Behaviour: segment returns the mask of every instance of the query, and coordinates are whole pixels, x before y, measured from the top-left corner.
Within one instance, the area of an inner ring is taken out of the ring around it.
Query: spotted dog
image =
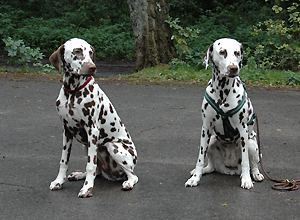
[[[112,104],[108,98],[95,81],[93,76],[96,72],[96,67],[93,61],[95,58],[94,48],[89,45],[86,41],[77,38],[73,38],[60,47],[51,55],[49,59],[52,64],[60,73],[64,70],[63,84],[56,102],[56,107],[63,124],[63,148],[58,176],[50,185],[50,190],[54,190],[61,189],[66,179],[66,175],[72,144],[73,138],[82,143],[87,155],[87,159],[86,172],[74,172],[68,176],[68,180],[74,180],[85,179],[84,184],[78,195],[80,197],[88,197],[92,196],[94,181],[97,174],[102,174],[107,180],[125,180],[122,185],[123,189],[132,189],[134,185],[138,182],[138,178],[133,171],[137,161],[137,153],[133,142],[130,136]]]
[[[201,134],[200,149],[198,158],[195,169],[191,171],[191,176],[185,184],[185,186],[197,186],[203,174],[217,171],[224,174],[241,175],[241,187],[248,189],[253,188],[253,183],[250,176],[250,169],[254,180],[261,181],[265,178],[258,170],[259,155],[256,134],[253,130],[255,114],[250,100],[248,97],[242,82],[239,77],[243,56],[243,49],[242,44],[233,39],[224,38],[216,41],[209,47],[203,58],[203,62],[207,69],[211,59],[213,72],[212,79],[210,80],[206,89],[205,97],[202,104],[202,116],[203,124]],[[204,160],[207,154],[208,160],[208,164],[204,168]]]

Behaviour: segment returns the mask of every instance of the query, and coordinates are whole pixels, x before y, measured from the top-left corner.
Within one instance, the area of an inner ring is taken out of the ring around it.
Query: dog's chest
[[[238,130],[241,128],[246,128],[246,125],[249,120],[249,116],[251,116],[253,112],[252,106],[242,85],[236,86],[236,82],[235,79],[232,83],[228,83],[221,89],[212,88],[212,86],[207,87],[204,101],[202,107],[202,113],[203,119],[208,121],[210,126],[214,128],[215,133],[219,135],[223,139],[233,140],[240,135],[238,135]]]
[[[99,130],[100,134],[99,139],[102,139],[106,137],[125,137],[129,136],[124,125],[120,119],[116,111],[111,103],[108,98],[98,86],[89,93],[83,90],[81,94],[73,93],[66,93],[62,87],[60,93],[56,102],[57,110],[61,119],[70,132],[77,138],[75,139],[85,142],[85,134],[93,127]]]
[[[97,115],[99,117],[100,110],[101,100],[103,100],[103,94],[96,96],[95,92],[91,92],[87,93],[89,95],[83,95],[84,91],[80,94],[76,93],[67,93],[62,89],[56,102],[57,111],[61,119],[67,121],[69,126],[73,124],[73,126],[78,125],[78,122],[88,122],[88,120],[95,120]]]

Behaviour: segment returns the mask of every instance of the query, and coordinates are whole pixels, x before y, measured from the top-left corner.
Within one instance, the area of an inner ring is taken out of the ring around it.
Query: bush
[[[2,39],[5,44],[5,48],[8,52],[8,56],[12,57],[11,58],[11,60],[7,62],[10,64],[16,65],[14,66],[22,65],[23,70],[28,71],[29,69],[29,63],[30,63],[34,64],[32,65],[39,68],[41,72],[45,73],[49,73],[53,71],[54,67],[47,64],[45,65],[42,64],[41,59],[45,56],[40,52],[40,48],[36,47],[38,48],[33,49],[29,47],[25,46],[24,42],[21,40],[15,40],[17,41],[11,40],[13,39],[9,37],[5,39]]]
[[[132,29],[130,23],[125,23],[110,25],[108,25],[106,20],[101,20],[102,24],[96,27],[85,28],[81,27],[77,27],[73,24],[68,23],[68,21],[62,18],[58,18],[45,20],[42,18],[32,18],[24,19],[17,28],[13,23],[14,23],[11,19],[1,20],[1,22],[6,24],[4,26],[0,26],[0,37],[4,38],[11,37],[13,40],[22,39],[25,44],[33,48],[39,47],[44,51],[54,51],[62,44],[69,39],[75,37],[82,38],[94,46],[97,56],[108,57],[134,57],[134,48],[135,48]],[[6,16],[0,13],[0,16],[4,17]],[[4,28],[8,26],[8,29]]]
[[[173,35],[184,39],[184,46],[189,49],[182,57],[181,61],[183,61],[192,66],[196,66],[201,69],[205,67],[202,64],[202,58],[211,43],[212,44],[217,39],[226,37],[229,38],[234,38],[243,44],[244,48],[249,48],[249,51],[244,57],[244,65],[249,57],[254,55],[250,51],[254,51],[258,43],[266,41],[263,36],[258,35],[254,36],[252,34],[253,25],[262,20],[272,17],[272,12],[267,3],[264,7],[260,5],[255,1],[244,1],[243,5],[239,2],[229,5],[222,5],[222,3],[216,4],[216,8],[214,11],[210,10],[207,10],[203,13],[199,15],[199,19],[195,19],[194,25],[189,25],[188,27],[174,28]],[[179,31],[188,30],[188,28],[191,30],[197,30],[197,37],[182,37]],[[181,46],[176,39],[175,44],[177,48]],[[173,21],[177,21],[177,25],[179,25],[179,19]],[[253,13],[255,11],[258,13]]]
[[[298,71],[300,68],[300,44],[299,40],[300,28],[300,24],[299,5],[296,3],[292,3],[292,5],[285,10],[277,5],[273,5],[272,9],[277,16],[277,19],[269,19],[259,23],[254,27],[254,31],[253,35],[256,36],[257,35],[264,36],[266,40],[257,46],[254,51],[254,55],[256,60],[259,64],[260,68],[271,68],[276,69]],[[289,16],[287,21],[281,18],[280,13],[288,14]]]
[[[42,59],[44,55],[40,52],[40,48],[31,49],[30,47],[26,47],[23,41],[21,40],[14,41],[13,39],[9,37],[5,39],[2,40],[5,42],[5,48],[8,52],[8,56],[12,57],[11,58],[11,60],[7,63],[16,65],[17,66],[22,64],[23,68],[28,68],[28,63],[32,62],[36,63],[41,62],[40,60]]]
[[[68,0],[63,0],[59,2],[54,2],[50,0],[45,0],[41,2],[37,0],[23,1],[14,0],[14,4],[3,0],[0,0],[0,39],[10,37],[16,41],[20,39],[28,46],[32,48],[39,48],[43,51],[54,51],[62,44],[69,39],[75,37],[82,38],[94,46],[97,56],[108,57],[135,57],[135,48],[133,36],[133,31],[131,26],[128,7],[126,2],[119,0],[97,0],[93,1],[89,0],[76,0],[70,5]],[[0,41],[0,48],[5,47],[4,43]],[[62,8],[57,11],[57,7]]]

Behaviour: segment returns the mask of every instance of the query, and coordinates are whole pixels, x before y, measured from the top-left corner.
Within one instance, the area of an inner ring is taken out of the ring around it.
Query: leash
[[[259,134],[258,117],[256,117],[257,131],[257,140],[259,151],[259,153],[260,165],[264,173],[271,181],[275,182],[277,183],[272,186],[272,189],[277,190],[287,190],[294,191],[298,189],[298,185],[300,185],[300,180],[290,180],[286,179],[284,180],[280,180],[274,179],[269,176],[264,169],[262,162],[261,154],[260,139]]]

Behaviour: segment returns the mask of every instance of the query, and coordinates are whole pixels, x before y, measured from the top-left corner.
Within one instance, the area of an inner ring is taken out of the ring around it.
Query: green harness
[[[239,131],[234,129],[231,125],[229,120],[228,118],[233,115],[240,111],[241,107],[242,108],[246,101],[247,95],[245,90],[244,89],[244,94],[241,102],[240,102],[236,108],[232,109],[225,113],[219,107],[214,101],[208,94],[209,93],[205,92],[205,98],[207,101],[219,115],[221,115],[223,123],[223,125],[224,135],[221,134],[215,131],[215,128],[213,128],[215,132],[220,138],[224,140],[229,138],[230,139],[232,140],[235,136],[239,134]],[[256,113],[254,112],[250,120],[247,124],[248,126],[253,122],[256,117]]]

